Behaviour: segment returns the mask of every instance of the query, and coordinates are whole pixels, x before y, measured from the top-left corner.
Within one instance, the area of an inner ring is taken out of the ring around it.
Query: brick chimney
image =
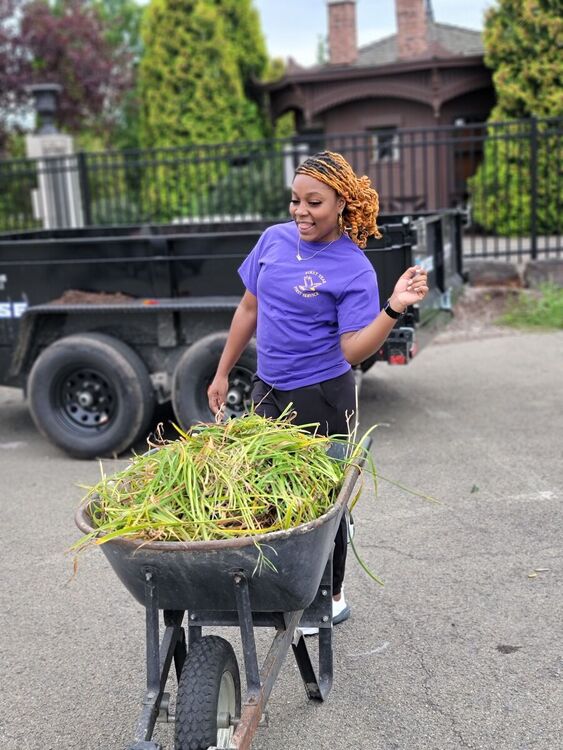
[[[356,0],[327,0],[328,10],[328,20],[329,32],[328,36],[329,58],[329,63],[335,65],[345,65],[354,63],[357,58]]]
[[[427,0],[395,0],[395,4],[397,27],[397,47],[398,57],[402,60],[425,57],[430,53],[429,23],[432,19],[431,3]]]

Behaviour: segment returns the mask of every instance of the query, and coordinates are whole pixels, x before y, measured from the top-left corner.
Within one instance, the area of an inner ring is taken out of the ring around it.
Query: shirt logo
[[[326,283],[325,277],[321,274],[315,271],[310,270],[305,273],[303,280],[303,284],[301,284],[294,286],[294,291],[299,295],[305,297],[314,297],[319,295],[318,288],[319,287]]]

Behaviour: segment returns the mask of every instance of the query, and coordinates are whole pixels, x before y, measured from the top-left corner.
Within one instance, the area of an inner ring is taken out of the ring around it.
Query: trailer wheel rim
[[[227,418],[240,417],[249,410],[251,403],[252,382],[253,372],[244,367],[237,365],[232,370],[229,377],[229,388],[226,399],[224,409],[224,413]]]
[[[118,401],[116,391],[109,379],[99,370],[84,367],[71,370],[61,376],[54,390],[54,402],[61,418],[69,427],[83,431],[100,431],[110,426],[115,415]]]
[[[228,670],[222,674],[217,704],[217,748],[228,748],[232,737],[234,733],[234,725],[224,726],[223,717],[228,716],[232,719],[236,713],[236,689],[234,679],[232,675]]]

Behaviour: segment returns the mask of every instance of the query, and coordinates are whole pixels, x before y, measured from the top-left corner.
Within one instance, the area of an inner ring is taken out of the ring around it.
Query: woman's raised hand
[[[391,307],[397,309],[393,303],[395,301],[404,309],[410,305],[420,302],[426,295],[428,291],[428,280],[427,271],[419,266],[412,266],[401,275],[396,284],[392,295],[390,299]]]

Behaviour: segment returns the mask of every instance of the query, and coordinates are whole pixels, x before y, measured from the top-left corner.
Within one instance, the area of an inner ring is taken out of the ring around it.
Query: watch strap
[[[396,320],[402,317],[403,313],[395,311],[391,306],[389,301],[388,299],[383,308],[383,311],[391,318]]]

